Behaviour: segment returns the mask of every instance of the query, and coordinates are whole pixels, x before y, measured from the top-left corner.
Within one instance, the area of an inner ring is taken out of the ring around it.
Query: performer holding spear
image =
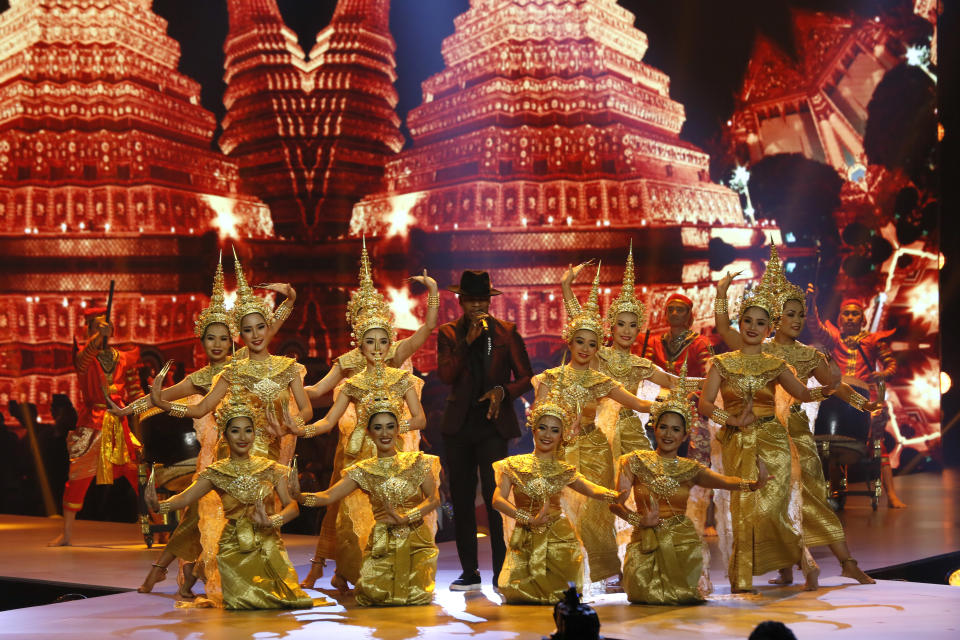
[[[86,339],[84,347],[75,353],[74,362],[81,394],[77,426],[69,444],[71,463],[63,498],[64,526],[62,533],[50,542],[48,546],[66,546],[72,543],[73,525],[78,511],[82,508],[86,492],[95,476],[98,484],[112,484],[117,474],[125,477],[135,491],[138,487],[137,474],[137,455],[141,446],[124,419],[109,414],[103,398],[104,388],[113,401],[123,405],[143,394],[138,377],[139,349],[133,346],[122,349],[110,347],[108,342],[113,330],[110,318],[115,283],[111,281],[106,307],[93,307],[85,309]]]

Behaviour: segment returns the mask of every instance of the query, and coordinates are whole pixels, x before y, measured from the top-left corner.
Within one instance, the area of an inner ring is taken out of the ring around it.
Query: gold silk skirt
[[[616,432],[619,436],[619,456],[625,455],[637,450],[652,450],[651,444],[645,430],[642,420],[629,409],[622,407],[617,416],[616,428]]]
[[[621,570],[616,537],[615,515],[609,511],[607,503],[597,500],[586,499],[576,494],[577,507],[570,516],[576,520],[579,537],[587,554],[590,581],[596,582],[619,574]],[[572,465],[589,481],[607,488],[614,488],[615,474],[611,445],[602,431],[595,427],[591,432],[580,435],[566,451],[565,460]]]
[[[223,607],[227,609],[301,609],[314,607],[314,600],[299,588],[297,575],[289,560],[280,535],[274,530],[259,529],[245,517],[238,520],[227,520],[221,535],[216,559],[222,586]]]
[[[730,511],[733,530],[733,541],[728,572],[731,586],[743,590],[752,590],[752,577],[797,564],[800,560],[802,551],[801,517],[799,499],[799,469],[796,463],[796,454],[786,429],[774,416],[765,416],[743,429],[724,427],[718,436],[722,444],[722,456],[725,474],[738,476],[751,481],[757,478],[757,457],[762,458],[769,470],[769,481],[757,492],[730,492]]]
[[[369,537],[356,584],[355,595],[357,603],[362,606],[386,606],[425,605],[431,603],[435,587],[435,580],[438,552],[430,526],[422,521],[414,528],[407,526],[392,526],[382,522],[376,523]]]
[[[199,559],[203,550],[199,525],[200,521],[198,504],[194,503],[186,509],[181,520],[171,535],[165,549],[184,562],[192,563]]]
[[[552,605],[561,600],[569,582],[575,583],[578,591],[582,590],[582,567],[583,559],[580,543],[567,517],[562,516],[546,527],[534,529],[516,525],[509,539],[507,554],[499,579],[500,592],[508,603],[517,604],[523,603]]]
[[[635,528],[625,554],[622,585],[630,602],[640,604],[682,605],[702,602],[705,595],[700,585],[703,572],[703,556],[702,541],[691,520],[682,514],[668,519],[658,526],[651,528]]]
[[[802,497],[802,520],[804,545],[808,547],[824,546],[845,540],[845,535],[839,518],[827,502],[828,490],[816,444],[809,427],[809,420],[806,413],[795,404],[791,409],[788,421],[788,431],[797,451],[801,473]]]

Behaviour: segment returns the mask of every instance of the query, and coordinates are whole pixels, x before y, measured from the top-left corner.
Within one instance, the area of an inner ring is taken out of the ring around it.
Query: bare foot
[[[903,502],[896,496],[888,493],[888,507],[892,509],[902,509],[907,508],[907,505]]]
[[[789,585],[793,584],[793,568],[791,567],[779,569],[777,578],[769,580],[768,583],[774,585]]]
[[[325,558],[320,560],[311,560],[311,564],[310,569],[307,575],[300,583],[300,587],[306,589],[313,589],[317,580],[323,576],[323,570],[326,565]]]
[[[859,568],[856,560],[851,557],[841,561],[842,570],[841,575],[855,580],[861,584],[876,584],[875,580],[866,574]]]
[[[150,593],[157,582],[163,581],[167,576],[167,568],[154,564],[151,568],[142,585],[137,589],[138,593]]]
[[[819,588],[818,581],[820,571],[818,566],[814,566],[805,573],[805,578],[804,591],[815,591]]]
[[[331,585],[338,590],[341,595],[347,595],[352,591],[347,580],[337,573],[335,573],[331,580]]]
[[[67,538],[65,534],[63,532],[54,539],[47,543],[47,547],[71,546],[71,542],[69,538]]]
[[[197,596],[192,592],[191,588],[184,584],[178,589],[177,594],[178,599],[185,600],[192,600]]]

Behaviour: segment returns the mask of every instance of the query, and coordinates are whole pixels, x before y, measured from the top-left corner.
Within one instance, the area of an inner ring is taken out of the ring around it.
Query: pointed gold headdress
[[[237,283],[237,298],[232,313],[232,324],[236,335],[240,335],[240,328],[242,320],[245,316],[256,313],[262,315],[267,324],[272,323],[273,315],[267,300],[256,295],[248,284],[243,272],[242,266],[234,248],[233,252],[235,263],[235,271]]]
[[[607,311],[607,320],[611,329],[616,325],[617,317],[620,313],[631,313],[637,316],[637,327],[642,326],[645,318],[645,305],[636,298],[635,291],[635,280],[634,265],[631,240],[628,256],[624,272],[622,288],[618,296],[610,305]]]
[[[215,416],[219,433],[223,433],[231,420],[240,417],[248,417],[255,425],[257,413],[255,408],[256,398],[251,394],[239,383],[233,383],[230,388],[228,394],[215,411]]]
[[[599,286],[600,264],[598,264],[597,270],[587,302],[569,318],[563,332],[563,340],[568,343],[577,331],[584,329],[595,333],[599,342],[604,335],[603,321],[599,309]],[[574,308],[572,305],[567,305],[568,312]]]
[[[378,413],[390,413],[399,421],[403,418],[404,404],[404,399],[402,395],[398,395],[391,390],[391,386],[382,357],[378,356],[375,361],[372,384],[367,392],[363,394],[357,404],[358,410],[357,424],[359,429],[366,429],[371,418]],[[370,376],[372,372],[368,369],[362,375]]]
[[[233,338],[234,336],[230,312],[226,309],[225,300],[224,278],[222,266],[222,254],[218,262],[209,306],[200,312],[195,323],[194,331],[196,336],[202,338],[208,326],[212,324],[219,323],[226,325]]]
[[[568,433],[576,416],[571,408],[564,399],[563,394],[565,386],[565,379],[566,368],[562,359],[560,370],[560,375],[555,385],[551,388],[547,398],[535,404],[528,413],[526,424],[531,431],[535,431],[536,427],[543,416],[548,415],[554,416],[561,421],[563,438],[564,442],[568,440]]]
[[[774,291],[777,297],[776,311],[775,315],[778,319],[782,314],[783,307],[787,301],[792,300],[800,302],[806,313],[806,298],[804,290],[787,280],[782,264],[779,258],[778,251],[775,245],[771,240],[770,251],[770,256],[764,273],[761,279],[761,284]]]
[[[662,414],[669,412],[678,413],[684,420],[688,433],[694,420],[691,404],[687,398],[688,390],[686,381],[687,369],[687,362],[684,358],[678,380],[664,401],[655,403],[651,409],[650,415],[652,426],[656,424]]]
[[[377,291],[372,281],[371,266],[364,237],[361,256],[361,267],[359,276],[360,288],[353,293],[347,307],[346,319],[352,326],[352,336],[354,345],[359,345],[365,333],[373,329],[381,329],[385,331],[392,342],[395,338],[395,333],[393,327],[393,316],[383,295]]]

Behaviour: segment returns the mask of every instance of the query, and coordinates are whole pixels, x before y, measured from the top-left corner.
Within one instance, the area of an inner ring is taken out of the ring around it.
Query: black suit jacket
[[[501,405],[498,418],[494,424],[499,434],[506,439],[517,437],[521,434],[512,401],[531,388],[532,369],[524,343],[514,324],[489,317],[488,324],[492,347],[482,386],[484,393],[498,385],[503,387],[506,394]],[[458,433],[465,423],[467,414],[474,402],[474,379],[468,362],[469,350],[466,340],[468,321],[464,315],[456,321],[441,325],[438,334],[438,375],[443,382],[453,386],[448,397],[441,424],[441,432],[449,435]],[[488,404],[483,402],[481,409],[486,412]],[[476,340],[485,340],[482,335]]]

